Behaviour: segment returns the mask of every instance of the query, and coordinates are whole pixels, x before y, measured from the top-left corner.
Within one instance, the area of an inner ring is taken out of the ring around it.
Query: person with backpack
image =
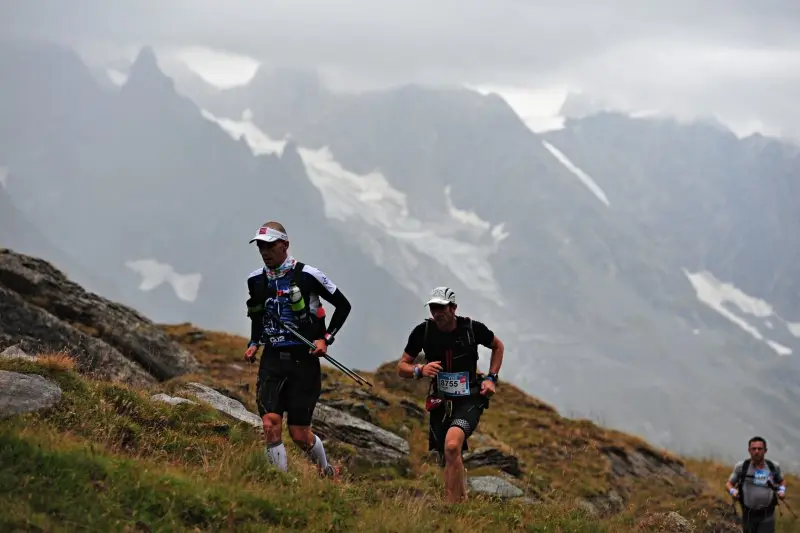
[[[774,511],[779,499],[784,500],[786,490],[784,477],[778,463],[765,458],[767,447],[766,441],[762,437],[756,436],[749,440],[748,447],[750,458],[736,464],[726,483],[726,487],[734,500],[739,502],[742,510],[742,525],[744,533],[774,533],[775,529]]]
[[[259,366],[256,387],[256,397],[259,415],[262,419],[266,442],[265,455],[270,462],[283,472],[288,469],[286,450],[282,441],[282,420],[286,412],[289,433],[293,441],[317,465],[321,475],[335,477],[340,471],[328,463],[322,440],[311,431],[312,417],[321,392],[321,367],[319,358],[324,356],[343,325],[351,309],[351,304],[338,286],[316,267],[298,261],[288,253],[289,239],[285,228],[275,220],[262,225],[250,242],[257,244],[264,266],[250,273],[247,282],[249,297],[247,301],[247,314],[251,321],[251,334],[244,356],[251,364],[255,359],[259,346],[263,344],[264,348]],[[325,327],[325,315],[320,298],[332,304],[335,308],[329,326]],[[302,340],[294,335],[290,328],[296,331],[306,339],[313,342],[314,349],[310,349]]]
[[[443,470],[446,498],[450,504],[467,500],[466,474],[461,454],[468,449],[467,440],[476,429],[483,412],[489,405],[489,399],[495,392],[504,352],[504,343],[484,323],[456,314],[457,305],[454,291],[448,287],[436,287],[431,292],[427,303],[431,316],[412,329],[397,368],[400,377],[417,379],[430,378],[429,394],[426,400],[426,408],[429,413],[429,450],[438,452]],[[478,345],[491,348],[491,356],[488,375],[478,373]],[[425,364],[413,364],[420,352],[424,352]]]

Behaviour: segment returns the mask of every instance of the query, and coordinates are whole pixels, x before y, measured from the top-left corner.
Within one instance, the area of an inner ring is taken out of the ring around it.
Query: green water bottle
[[[290,307],[295,314],[302,320],[305,320],[307,316],[307,311],[305,302],[300,288],[295,285],[291,285],[289,289],[286,291],[290,303]]]

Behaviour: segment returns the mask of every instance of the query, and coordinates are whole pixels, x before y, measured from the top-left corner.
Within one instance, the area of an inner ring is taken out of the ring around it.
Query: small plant
[[[70,354],[66,352],[48,352],[46,353],[41,353],[35,357],[36,363],[43,367],[55,370],[72,371],[76,369],[76,359]]]

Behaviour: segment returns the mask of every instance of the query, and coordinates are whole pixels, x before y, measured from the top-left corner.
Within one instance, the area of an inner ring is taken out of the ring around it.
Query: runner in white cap
[[[398,374],[403,377],[420,379],[424,377],[431,378],[431,382],[426,407],[430,414],[429,431],[429,450],[437,450],[444,465],[443,473],[447,500],[453,504],[467,499],[465,472],[461,453],[468,448],[467,439],[476,429],[483,411],[488,408],[490,395],[494,394],[504,350],[503,342],[483,323],[456,314],[457,305],[454,291],[448,287],[435,287],[426,303],[432,317],[417,325],[411,332],[398,366]],[[477,371],[478,344],[492,349],[488,376],[479,375]],[[425,355],[426,364],[414,364],[415,357],[423,350]]]

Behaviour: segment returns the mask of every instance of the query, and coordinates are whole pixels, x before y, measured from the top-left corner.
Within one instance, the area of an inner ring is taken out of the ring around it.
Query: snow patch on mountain
[[[514,111],[523,123],[534,133],[538,133],[563,129],[565,124],[565,116],[560,113],[569,92],[567,87],[541,87],[537,88],[525,87],[518,87],[489,84],[474,85],[470,84],[464,84],[464,88],[486,95],[494,94],[500,96]]]
[[[430,258],[451,272],[465,285],[495,304],[502,306],[500,284],[496,281],[490,259],[498,250],[499,243],[509,236],[501,224],[493,226],[472,212],[459,209],[452,204],[449,186],[445,191],[449,216],[425,221],[415,218],[410,214],[406,195],[392,186],[383,174],[376,172],[361,175],[345,169],[333,156],[327,146],[316,150],[297,147],[311,181],[324,197],[326,217],[342,221],[358,222],[346,226],[365,251],[371,254],[377,263],[388,271],[404,286],[418,294],[425,293],[433,286],[441,284],[441,279],[426,272],[423,257]],[[252,115],[247,110],[240,121],[217,117],[203,109],[202,114],[206,119],[216,122],[235,139],[244,137],[254,154],[282,153],[287,141],[271,139],[252,122]],[[373,228],[372,232],[365,232],[364,228]],[[462,236],[471,235],[471,240]]]
[[[758,329],[725,305],[727,303],[735,307],[744,314],[748,314],[757,318],[765,319],[770,317],[786,323],[788,330],[797,337],[795,325],[785,321],[775,313],[771,305],[766,301],[748,295],[732,284],[720,281],[710,272],[706,270],[692,273],[683,268],[684,273],[692,284],[699,300],[757,339],[764,342],[779,355],[783,356],[793,354],[791,349],[765,337]]]
[[[171,285],[177,297],[183,301],[192,302],[196,300],[202,278],[201,273],[183,274],[178,274],[171,265],[152,259],[142,259],[134,261],[126,261],[125,266],[141,275],[142,280],[138,288],[145,292],[151,291],[166,282]]]
[[[504,230],[504,222],[493,226],[488,221],[482,220],[475,212],[460,209],[454,205],[451,197],[452,185],[446,185],[444,192],[448,213],[451,217],[467,226],[471,226],[479,231],[479,233],[483,233],[489,230],[490,234],[495,242],[498,243],[506,239],[510,234]]]
[[[605,192],[597,183],[594,179],[581,169],[574,164],[564,153],[547,141],[542,140],[542,145],[561,163],[569,170],[578,177],[583,184],[602,202],[607,206],[610,206],[610,203]]]
[[[128,75],[119,71],[119,70],[112,68],[107,68],[105,72],[109,79],[114,85],[118,86],[122,86],[126,84],[128,77]]]
[[[243,113],[242,120],[238,121],[221,117],[217,117],[205,109],[201,109],[201,115],[208,120],[216,123],[233,138],[237,140],[244,137],[246,141],[255,155],[273,154],[281,155],[287,142],[286,140],[274,140],[265,135],[252,121],[252,112],[248,109]]]
[[[7,166],[0,166],[0,188],[5,188],[7,184],[7,180],[10,173],[10,168]]]

